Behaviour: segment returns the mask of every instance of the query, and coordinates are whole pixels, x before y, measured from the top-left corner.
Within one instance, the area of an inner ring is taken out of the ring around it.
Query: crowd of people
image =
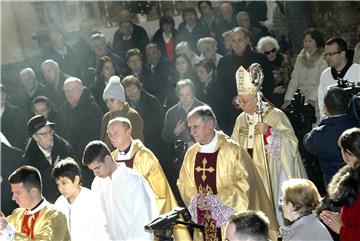
[[[305,29],[303,37],[303,49],[297,55],[294,64],[290,53],[285,14],[279,1],[266,12],[266,2],[249,1],[221,3],[216,14],[210,1],[197,1],[200,18],[195,8],[185,8],[182,13],[183,21],[176,30],[173,16],[160,16],[158,30],[150,39],[146,30],[131,20],[129,10],[125,8],[119,10],[119,29],[115,32],[111,47],[103,34],[84,23],[80,28],[80,40],[73,46],[66,45],[62,32],[54,31],[49,34],[50,47],[44,53],[39,75],[30,66],[19,71],[20,89],[1,84],[1,199],[0,240],[154,240],[154,234],[143,228],[152,220],[181,206],[185,206],[192,219],[202,229],[190,229],[184,224],[173,225],[172,229],[174,240],[277,240],[280,235],[283,240],[360,240],[360,122],[349,92],[339,85],[339,81],[345,80],[354,85],[360,82],[360,43],[353,52],[343,38],[333,36],[326,40],[319,29]],[[314,109],[316,120],[311,131],[299,140],[285,111],[291,105],[295,92],[302,95],[307,105]],[[309,176],[299,151],[300,145],[318,158],[323,182],[328,191],[323,198]],[[188,217],[184,214],[178,217],[183,221]],[[253,78],[261,76],[257,82]]]

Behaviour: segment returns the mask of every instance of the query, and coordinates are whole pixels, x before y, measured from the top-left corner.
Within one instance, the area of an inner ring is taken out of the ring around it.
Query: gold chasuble
[[[41,241],[70,241],[70,234],[68,228],[67,221],[65,215],[61,212],[55,209],[52,204],[48,203],[45,199],[35,210],[29,211],[24,208],[18,208],[14,210],[12,214],[7,217],[7,220],[9,224],[13,225],[15,232],[15,241],[28,241],[32,240]]]
[[[137,140],[133,140],[128,154],[123,158],[122,158],[118,149],[116,149],[112,152],[112,156],[115,161],[120,165],[122,163],[128,167],[133,169],[141,175],[147,180],[155,195],[157,207],[159,211],[160,215],[167,213],[178,207],[175,197],[168,182],[166,177],[160,164],[157,158],[150,149],[146,148],[140,140],[136,139]],[[191,240],[187,227],[183,225],[174,225],[174,239],[183,241]]]
[[[214,151],[206,153],[200,149],[203,148],[198,142],[189,148],[185,155],[177,183],[180,192],[183,200],[192,215],[193,220],[197,223],[205,226],[205,233],[204,237],[199,230],[195,229],[194,240],[204,240],[225,240],[225,225],[232,214],[236,212],[247,210],[261,210],[266,214],[270,221],[270,236],[271,240],[276,240],[278,233],[278,225],[272,203],[266,194],[264,186],[248,153],[230,138],[220,131],[215,131]],[[206,201],[210,203],[213,208],[210,210],[204,211],[197,209],[197,199],[201,194],[206,194]]]

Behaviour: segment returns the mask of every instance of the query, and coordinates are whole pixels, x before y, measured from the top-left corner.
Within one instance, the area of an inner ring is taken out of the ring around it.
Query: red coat
[[[360,194],[358,194],[356,202],[350,207],[344,205],[341,209],[341,218],[343,222],[343,225],[340,230],[340,240],[343,241],[359,241],[360,239]]]

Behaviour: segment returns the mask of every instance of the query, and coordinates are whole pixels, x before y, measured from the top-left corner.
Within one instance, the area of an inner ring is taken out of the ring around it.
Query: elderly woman
[[[317,241],[328,240],[333,240],[330,234],[324,225],[317,219],[315,212],[319,207],[321,198],[314,183],[306,179],[291,179],[284,182],[282,186],[282,192],[283,196],[279,199],[279,202],[282,207],[284,218],[291,222],[290,226],[283,227],[280,229],[283,241],[300,240],[310,240]]]
[[[329,199],[337,206],[341,206],[341,211],[339,213],[326,210],[321,213],[320,216],[322,220],[331,230],[340,235],[340,241],[353,241],[360,240],[360,128],[351,128],[342,133],[338,141],[338,146],[340,147],[344,161],[347,165],[338,171],[333,178],[328,187]]]
[[[194,65],[200,61],[201,60],[199,56],[195,53],[193,52],[189,43],[185,41],[182,41],[177,44],[175,49],[176,55],[181,54],[182,54],[186,55],[191,62],[192,65]]]
[[[290,79],[291,63],[288,58],[285,54],[279,52],[280,48],[278,42],[275,38],[268,36],[260,38],[258,42],[257,47],[257,51],[265,55],[271,64],[274,77],[275,81],[275,87],[273,91],[273,103],[276,107],[280,108],[283,104],[286,89]]]
[[[211,59],[215,62],[216,66],[218,62],[222,56],[216,52],[217,50],[217,42],[214,38],[210,37],[203,37],[205,38],[200,38],[197,43],[197,47],[198,49],[201,53],[200,58],[201,60],[207,58],[207,59]]]
[[[315,29],[307,29],[304,33],[304,38],[303,42],[304,46],[299,55],[297,56],[294,68],[288,88],[285,95],[284,102],[282,109],[284,109],[289,106],[293,97],[295,92],[299,89],[301,94],[305,96],[305,100],[315,108],[316,114],[318,121],[320,116],[317,100],[317,96],[321,73],[325,70],[328,66],[323,56],[325,42],[323,38],[322,34],[319,30]]]

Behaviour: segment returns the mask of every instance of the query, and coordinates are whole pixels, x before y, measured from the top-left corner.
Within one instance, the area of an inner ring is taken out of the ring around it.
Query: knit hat
[[[109,99],[116,99],[122,102],[125,102],[125,96],[124,89],[121,83],[120,82],[120,78],[117,76],[112,76],[109,80],[108,84],[107,85],[104,90],[103,94],[103,98],[104,100]]]

